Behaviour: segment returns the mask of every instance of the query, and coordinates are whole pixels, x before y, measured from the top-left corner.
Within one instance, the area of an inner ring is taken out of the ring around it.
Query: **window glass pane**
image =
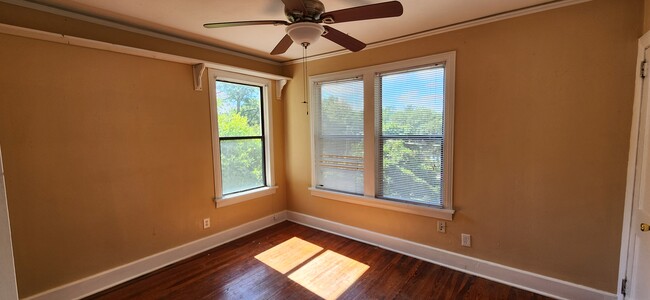
[[[380,75],[382,134],[387,135],[443,135],[444,87],[444,68],[439,67],[389,74]]]
[[[216,81],[218,119],[219,137],[247,136],[262,136],[262,114],[261,99],[262,87],[221,81]]]
[[[317,142],[317,182],[316,187],[359,194],[363,194],[363,107],[363,82],[359,79],[341,81],[320,83],[316,86],[319,93],[320,103],[319,122],[318,126],[320,130]]]
[[[219,136],[222,190],[223,195],[239,192],[264,186],[266,185],[264,159],[264,146],[262,108],[262,87],[258,86],[222,81],[216,81],[216,87],[218,122],[218,132]]]
[[[442,205],[442,139],[408,138],[380,138],[380,145],[382,152],[380,171],[382,180],[380,184],[381,196],[387,198],[417,202],[432,205]]]
[[[318,179],[318,187],[335,190],[359,194],[363,194],[364,183],[363,180],[363,137],[356,137],[340,138],[322,138],[320,142],[322,146],[321,157],[319,162]]]
[[[437,66],[378,75],[378,82],[381,126],[379,144],[378,171],[379,175],[377,188],[379,197],[408,201],[438,206],[442,206],[442,177],[444,122],[444,67]]]
[[[246,139],[224,140],[220,141],[222,181],[223,194],[227,194],[251,189],[264,186],[265,184],[263,158],[263,151],[262,138],[256,138],[254,139]]]

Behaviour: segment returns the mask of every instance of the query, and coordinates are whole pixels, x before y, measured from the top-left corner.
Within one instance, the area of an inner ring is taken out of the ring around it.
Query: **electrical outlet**
[[[467,247],[471,247],[471,235],[469,234],[461,234],[461,246]]]
[[[203,229],[211,228],[210,227],[210,218],[204,218],[203,221]]]
[[[437,231],[441,233],[445,233],[446,231],[446,222],[444,221],[437,221]]]

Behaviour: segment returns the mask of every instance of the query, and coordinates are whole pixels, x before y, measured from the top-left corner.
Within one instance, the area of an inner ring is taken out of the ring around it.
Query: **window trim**
[[[321,189],[310,187],[309,189],[312,196],[319,197],[344,202],[401,212],[451,221],[454,213],[454,209],[448,209],[414,204],[398,201],[387,200],[387,199],[371,197]]]
[[[208,73],[210,105],[210,116],[211,122],[213,167],[214,199],[217,208],[231,205],[254,199],[275,193],[277,189],[275,185],[272,130],[273,126],[272,117],[272,100],[270,90],[271,84],[271,80],[237,73],[214,69],[208,69]],[[263,141],[265,168],[265,186],[230,194],[224,196],[221,179],[220,144],[218,125],[218,115],[216,101],[216,90],[215,83],[217,80],[256,86],[262,87],[262,104],[263,134],[264,138]]]
[[[334,81],[348,78],[359,77],[363,78],[364,94],[364,111],[369,113],[364,113],[364,195],[362,196],[316,188],[317,177],[316,164],[316,133],[317,127],[315,114],[310,114],[311,140],[311,164],[312,168],[310,193],[313,196],[362,205],[409,213],[418,215],[451,220],[454,214],[452,197],[453,193],[453,158],[455,79],[455,51],[378,65],[330,73],[309,76],[309,93],[315,99],[315,84],[324,81]],[[414,203],[400,202],[375,197],[377,171],[375,166],[378,153],[377,145],[379,136],[376,130],[375,94],[377,93],[375,85],[376,74],[393,71],[408,69],[434,64],[445,64],[445,127],[443,151],[445,160],[443,166],[443,207],[425,206]],[[319,101],[310,101],[310,111],[315,112],[319,111]]]

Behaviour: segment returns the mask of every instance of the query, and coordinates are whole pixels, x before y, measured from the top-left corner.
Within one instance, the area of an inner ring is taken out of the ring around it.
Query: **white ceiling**
[[[37,0],[30,1],[138,28],[145,29],[281,62],[302,58],[302,48],[294,43],[284,55],[275,56],[268,54],[284,35],[285,26],[262,25],[213,29],[205,29],[203,23],[256,20],[286,20],[283,4],[281,0],[145,0]],[[381,42],[506,12],[514,11],[547,3],[562,2],[555,0],[400,0],[404,8],[404,14],[400,17],[335,24],[331,26],[368,44]],[[328,11],[383,2],[388,0],[321,0]],[[326,39],[322,38],[308,48],[308,56],[340,51],[342,47]]]

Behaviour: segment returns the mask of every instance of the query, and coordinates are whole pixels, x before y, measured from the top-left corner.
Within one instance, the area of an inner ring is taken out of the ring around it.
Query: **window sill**
[[[228,206],[243,202],[250,200],[256,199],[265,196],[270,195],[275,193],[278,187],[276,185],[271,187],[263,187],[256,189],[239,193],[228,195],[220,199],[216,200],[216,207],[219,208]]]
[[[451,209],[446,209],[422,206],[386,200],[370,197],[353,195],[313,188],[309,188],[312,196],[314,196],[334,200],[361,205],[385,209],[412,214],[451,221],[455,211]]]

